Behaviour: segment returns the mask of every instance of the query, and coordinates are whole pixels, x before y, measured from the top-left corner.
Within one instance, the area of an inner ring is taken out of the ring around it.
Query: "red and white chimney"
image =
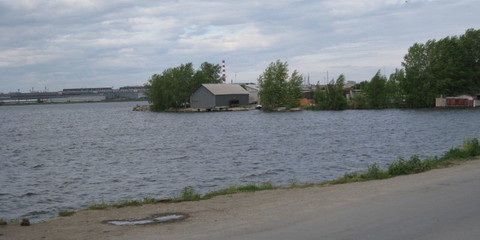
[[[226,82],[226,73],[225,64],[225,60],[222,60],[222,76],[223,82]]]

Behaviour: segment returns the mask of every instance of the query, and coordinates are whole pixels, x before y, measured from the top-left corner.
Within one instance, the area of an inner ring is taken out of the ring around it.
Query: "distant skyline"
[[[258,77],[270,63],[278,59],[288,62],[290,71],[297,70],[306,77],[310,76],[310,82],[323,84],[329,79],[335,78],[343,73],[348,81],[370,80],[379,69],[387,76],[399,67],[409,47],[415,43],[423,43],[428,40],[463,34],[469,28],[480,29],[480,1],[476,0],[270,0],[261,1],[127,0],[108,1],[96,0],[0,0],[0,92],[31,91],[59,91],[66,88],[101,87],[119,87],[145,84],[152,75],[191,61],[196,69],[203,61],[219,64],[225,59],[228,82],[256,82]]]

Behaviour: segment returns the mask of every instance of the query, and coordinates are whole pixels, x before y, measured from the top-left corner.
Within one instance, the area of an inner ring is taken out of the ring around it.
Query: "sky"
[[[218,64],[225,60],[227,80],[234,83],[257,82],[258,77],[270,64],[278,59],[287,62],[291,72],[296,70],[309,79],[310,83],[323,83],[344,73],[347,80],[358,82],[371,79],[379,70],[387,76],[401,66],[404,56],[413,44],[463,34],[469,28],[480,29],[480,1],[476,0],[273,0],[251,1],[145,0],[0,0],[0,92],[58,91],[67,88],[108,87],[136,86],[146,84],[153,74],[160,74],[165,70],[191,61],[197,69],[203,61]]]

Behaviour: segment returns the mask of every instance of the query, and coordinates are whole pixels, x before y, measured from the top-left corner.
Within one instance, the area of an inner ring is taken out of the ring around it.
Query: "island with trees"
[[[459,36],[451,36],[436,40],[429,40],[425,43],[415,43],[409,49],[403,60],[401,69],[397,69],[388,78],[379,71],[368,81],[363,81],[348,89],[356,94],[347,99],[345,95],[345,88],[346,78],[342,73],[336,80],[332,79],[324,86],[316,85],[313,91],[311,103],[303,108],[314,110],[374,109],[395,108],[429,108],[435,106],[435,98],[442,96],[454,96],[464,94],[475,96],[480,96],[480,30],[468,29],[465,33]],[[192,63],[183,64],[177,67],[167,69],[161,74],[154,74],[147,84],[148,90],[147,95],[153,111],[164,111],[168,109],[179,109],[188,104],[190,95],[202,84],[209,83],[222,83],[221,65],[204,62],[199,69],[195,70]],[[270,64],[258,78],[259,94],[260,101],[264,111],[298,108],[302,97],[302,86],[304,78],[296,69],[289,75],[288,63],[277,60]]]

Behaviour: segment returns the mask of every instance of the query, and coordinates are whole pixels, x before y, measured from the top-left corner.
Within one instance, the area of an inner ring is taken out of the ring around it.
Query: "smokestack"
[[[225,64],[225,60],[222,60],[222,76],[223,82],[226,82],[226,75]]]

